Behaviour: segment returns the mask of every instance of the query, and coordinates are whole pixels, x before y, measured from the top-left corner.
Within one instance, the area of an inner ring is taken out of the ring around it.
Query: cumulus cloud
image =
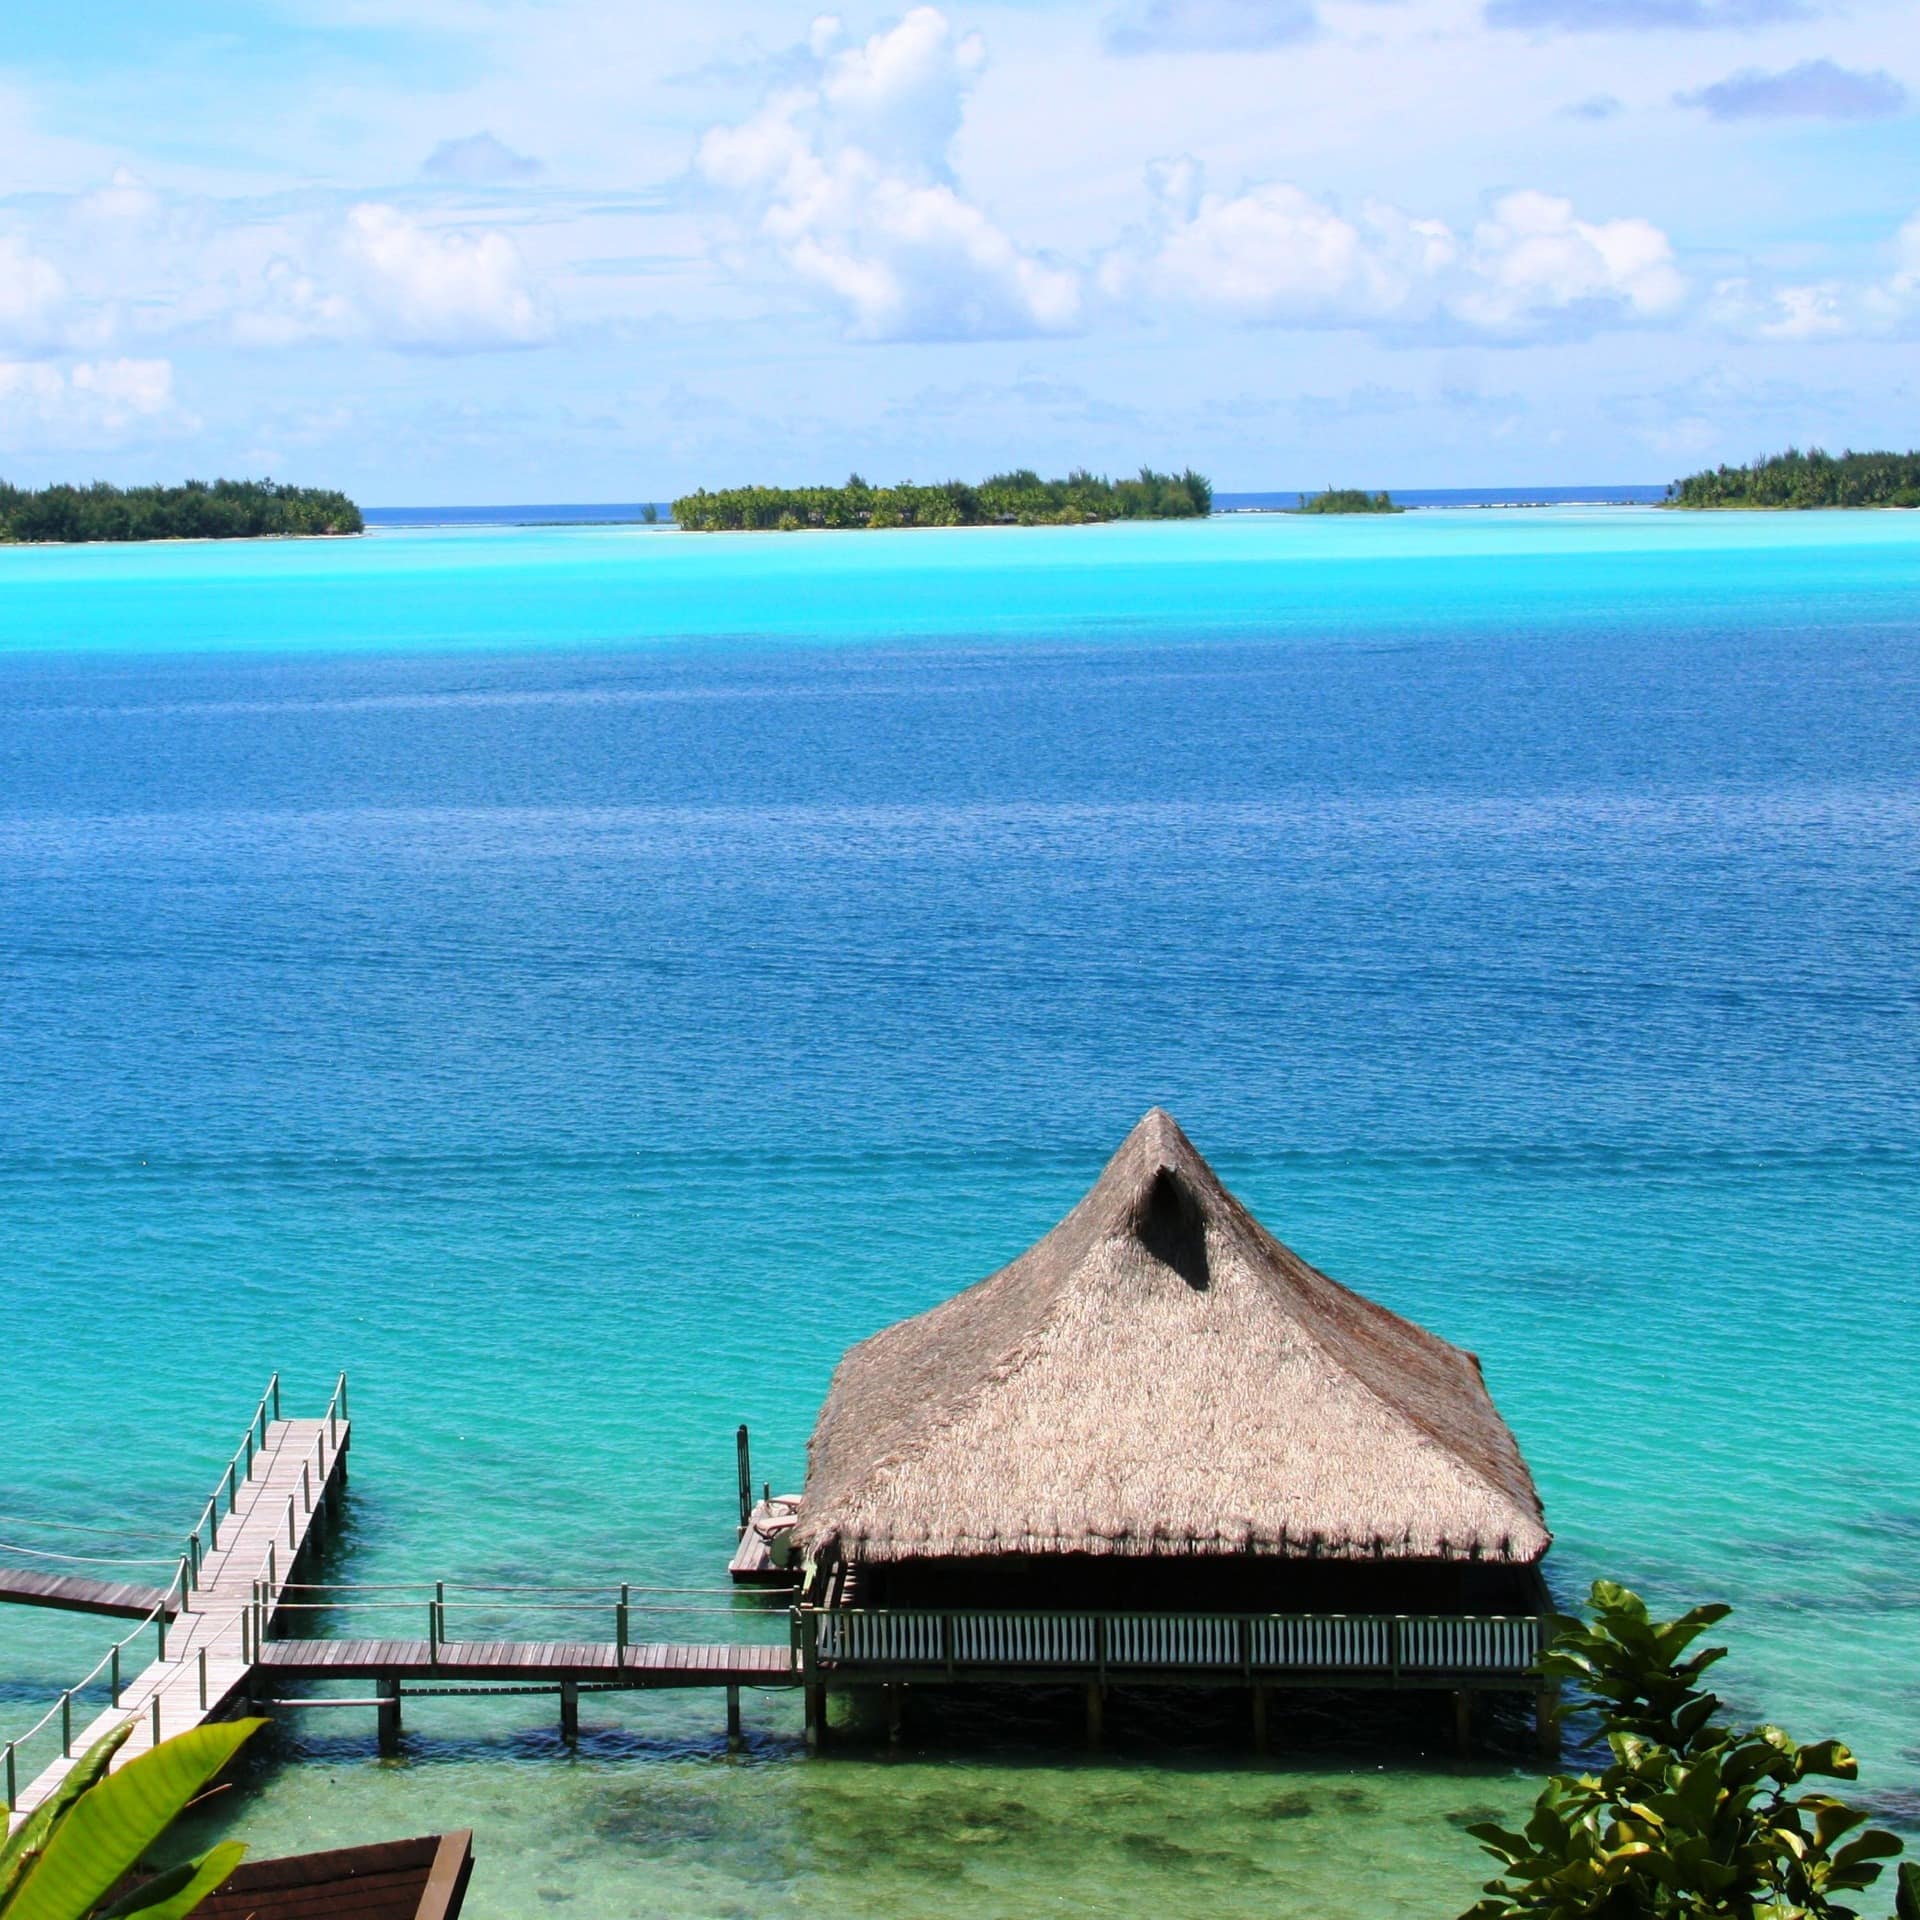
[[[1487,0],[1486,17],[1490,25],[1507,28],[1607,32],[1670,29],[1690,30],[1747,29],[1808,17],[1815,9],[1807,0]]]
[[[509,236],[493,230],[475,234],[426,227],[389,206],[375,203],[356,206],[348,215],[344,250],[363,311],[380,337],[392,345],[438,351],[458,351],[537,344],[551,332],[547,316],[527,283],[521,255]]]
[[[428,178],[466,185],[507,184],[531,179],[543,172],[543,162],[514,150],[489,131],[484,130],[471,135],[440,142],[423,163],[422,172]]]
[[[59,365],[44,361],[0,361],[0,430],[9,445],[81,450],[111,447],[133,437],[146,437],[160,431],[185,431],[197,424],[179,407],[174,394],[172,365],[164,359],[123,358]]]
[[[1321,29],[1314,0],[1141,0],[1127,10],[1108,17],[1104,30],[1105,44],[1114,53],[1256,51],[1310,39]]]
[[[1537,192],[1517,192],[1502,197],[1474,232],[1463,285],[1449,297],[1451,311],[1472,326],[1504,337],[1652,320],[1671,313],[1683,300],[1685,287],[1666,236],[1650,222],[1635,217],[1596,222],[1579,219],[1570,200]]]
[[[960,189],[949,160],[967,94],[986,62],[978,35],[957,36],[941,12],[923,5],[858,46],[840,47],[837,21],[817,21],[807,52],[813,70],[807,83],[779,88],[748,121],[710,129],[697,149],[697,175],[733,210],[743,236],[736,260],[748,270],[771,270],[841,314],[855,337],[881,340],[1008,337],[1069,329],[1080,316],[1079,276],[1017,243]]]
[[[294,246],[262,262],[250,296],[239,303],[233,318],[234,336],[244,345],[279,348],[313,340],[370,341],[406,351],[458,353],[527,347],[550,337],[551,317],[528,279],[520,253],[507,234],[430,226],[386,204],[366,203],[353,207],[337,227],[320,235],[293,235]]]
[[[1906,87],[1884,70],[1848,70],[1827,59],[1815,59],[1775,73],[1747,68],[1707,87],[1675,96],[1677,104],[1699,107],[1717,120],[1804,117],[1854,121],[1898,114],[1909,104]]]
[[[1099,283],[1109,298],[1129,304],[1177,303],[1252,323],[1331,327],[1371,326],[1389,331],[1525,340],[1661,319],[1679,305],[1685,289],[1664,234],[1644,220],[1585,221],[1566,200],[1530,191],[1505,195],[1464,238],[1445,221],[1369,200],[1350,212],[1287,183],[1267,183],[1230,196],[1205,192],[1196,164],[1185,160],[1162,164],[1151,177],[1157,205],[1154,221],[1103,261]]]

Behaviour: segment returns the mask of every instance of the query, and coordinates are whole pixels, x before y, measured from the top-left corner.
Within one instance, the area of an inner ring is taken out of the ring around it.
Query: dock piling
[[[577,1681],[568,1679],[560,1683],[560,1729],[563,1742],[570,1747],[577,1744],[579,1736],[579,1689]]]
[[[739,1751],[743,1744],[740,1688],[736,1685],[728,1685],[726,1689],[726,1723],[727,1743],[729,1751]]]
[[[1098,1681],[1088,1682],[1085,1689],[1086,1727],[1087,1747],[1092,1751],[1101,1750],[1104,1734],[1104,1688]]]
[[[399,1679],[389,1678],[378,1681],[377,1688],[380,1703],[377,1710],[377,1740],[380,1753],[389,1757],[398,1753],[402,1729],[401,1690]]]
[[[745,1423],[740,1423],[736,1435],[739,1520],[740,1528],[743,1534],[750,1521],[753,1504],[749,1430]]]

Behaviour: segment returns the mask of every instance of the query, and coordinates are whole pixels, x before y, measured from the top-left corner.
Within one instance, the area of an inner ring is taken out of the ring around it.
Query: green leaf
[[[1897,1920],[1920,1920],[1920,1862],[1907,1861],[1900,1867],[1898,1875],[1895,1912]]]
[[[195,1860],[160,1874],[136,1887],[121,1900],[98,1912],[98,1920],[181,1920],[229,1878],[247,1851],[243,1843],[226,1841]]]
[[[107,1772],[113,1757],[133,1733],[131,1720],[105,1735],[70,1768],[52,1795],[31,1813],[14,1835],[0,1843],[0,1916],[6,1913],[21,1881],[44,1848],[51,1831],[63,1820],[69,1808]]]
[[[81,1920],[136,1862],[198,1792],[265,1721],[252,1719],[203,1726],[170,1739],[97,1782],[73,1804],[6,1912],[5,1920]]]

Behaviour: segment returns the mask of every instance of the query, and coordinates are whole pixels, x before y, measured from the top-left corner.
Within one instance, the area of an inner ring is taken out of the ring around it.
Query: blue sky
[[[250,472],[345,485],[367,503],[645,498],[748,478],[933,478],[1007,465],[1194,463],[1227,488],[1650,480],[1789,443],[1914,445],[1920,281],[1920,9],[1897,0],[1131,0],[818,10],[769,4],[673,10],[624,0],[199,0],[190,9],[114,0],[10,20],[0,65],[0,471],[15,481]]]

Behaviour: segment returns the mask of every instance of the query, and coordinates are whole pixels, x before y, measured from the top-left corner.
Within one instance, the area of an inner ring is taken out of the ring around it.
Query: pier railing
[[[559,1644],[611,1643],[622,1648],[658,1639],[690,1644],[734,1644],[747,1637],[790,1644],[790,1610],[779,1603],[797,1590],[653,1585],[629,1582],[582,1586],[430,1581],[385,1583],[287,1583],[273,1599],[262,1587],[251,1627],[251,1640],[329,1636],[419,1638],[436,1650],[475,1642],[544,1641]],[[757,1626],[761,1634],[744,1636],[741,1629]]]
[[[1518,1685],[1535,1669],[1544,1641],[1545,1622],[1532,1615],[1263,1614],[805,1608],[796,1617],[800,1644],[809,1664],[842,1672],[865,1667],[954,1673],[981,1668],[1067,1671],[1100,1675],[1173,1670],[1210,1674],[1352,1676],[1418,1685],[1438,1676],[1512,1676]]]

